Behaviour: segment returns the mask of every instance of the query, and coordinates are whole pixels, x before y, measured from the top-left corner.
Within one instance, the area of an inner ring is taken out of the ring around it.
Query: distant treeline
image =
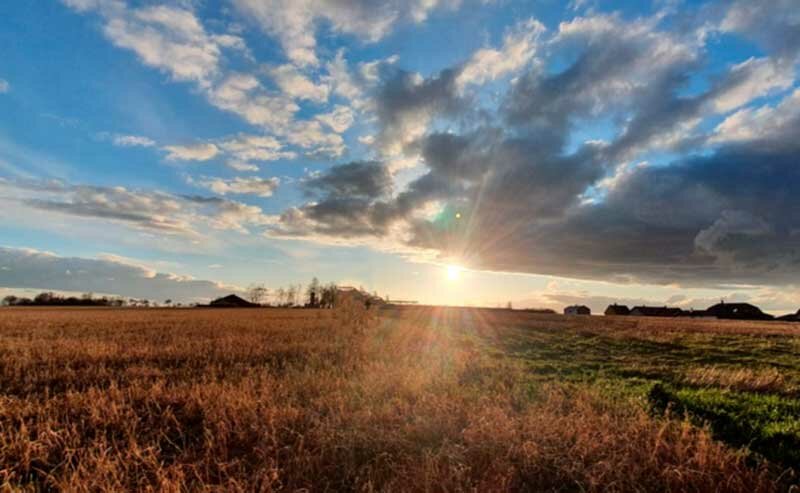
[[[86,293],[79,297],[72,296],[66,297],[50,292],[42,292],[33,298],[21,297],[10,295],[2,299],[2,306],[90,306],[111,307],[134,306],[151,306],[150,300],[145,300],[127,299],[119,297],[94,297],[92,293]]]

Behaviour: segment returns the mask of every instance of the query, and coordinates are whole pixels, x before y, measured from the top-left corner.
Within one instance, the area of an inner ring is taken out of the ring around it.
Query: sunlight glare
[[[448,265],[446,268],[446,273],[448,281],[458,281],[461,276],[462,268],[456,265]]]

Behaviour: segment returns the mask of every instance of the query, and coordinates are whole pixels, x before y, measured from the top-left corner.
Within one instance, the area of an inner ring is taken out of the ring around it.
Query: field
[[[0,309],[0,490],[150,491],[787,491],[798,481],[792,468],[800,464],[800,331],[792,324],[537,315],[518,311],[434,308],[385,309],[367,312],[351,310],[212,309]]]

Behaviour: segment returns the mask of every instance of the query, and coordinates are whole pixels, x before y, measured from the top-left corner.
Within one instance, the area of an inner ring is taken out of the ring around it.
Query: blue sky
[[[752,300],[775,312],[800,308],[800,293],[794,280],[800,272],[800,203],[793,192],[798,185],[796,130],[800,129],[800,95],[797,80],[800,22],[792,0],[611,2],[591,1],[439,0],[435,1],[247,0],[201,1],[55,0],[0,4],[0,203],[0,293],[44,289],[104,292],[129,296],[202,300],[259,282],[273,288],[312,278],[357,285],[395,297],[433,303],[559,307],[582,299],[598,310],[610,301],[671,303],[694,308],[719,298]],[[460,279],[447,279],[448,264],[464,268]]]

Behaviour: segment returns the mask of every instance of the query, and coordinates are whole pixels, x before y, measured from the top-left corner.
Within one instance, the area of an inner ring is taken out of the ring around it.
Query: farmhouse
[[[236,295],[232,294],[227,296],[217,299],[213,301],[208,305],[209,307],[226,308],[232,308],[255,307],[260,305],[249,302]]]
[[[608,306],[604,313],[607,316],[625,316],[630,315],[630,309],[625,305],[618,305],[616,303]]]
[[[720,319],[758,320],[771,320],[775,317],[764,313],[757,307],[748,303],[725,303],[724,301],[709,308],[705,311],[711,316],[714,316]]]
[[[679,308],[665,307],[667,306],[661,307],[637,306],[631,310],[630,315],[633,316],[660,317],[677,317],[683,315],[684,311]]]
[[[591,315],[591,311],[589,307],[582,305],[572,305],[564,308],[564,315]]]

